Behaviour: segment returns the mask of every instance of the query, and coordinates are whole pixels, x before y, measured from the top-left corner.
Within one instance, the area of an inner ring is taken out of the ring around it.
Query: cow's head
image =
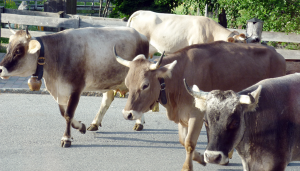
[[[243,34],[239,34],[232,36],[234,37],[230,37],[226,40],[229,42],[234,43],[247,43],[246,40],[246,35],[242,33]]]
[[[208,143],[206,150],[204,154],[204,158],[205,162],[209,163],[222,164],[227,164],[229,160],[228,157],[228,153],[236,147],[241,140],[243,136],[245,130],[245,126],[244,115],[246,112],[255,111],[258,103],[259,97],[262,87],[260,86],[254,91],[246,95],[241,95],[230,90],[226,91],[214,90],[210,92],[205,92],[201,91],[198,87],[194,85],[192,91],[185,82],[186,87],[188,91],[195,99],[196,107],[205,112],[204,119],[205,126],[207,131]]]
[[[161,78],[171,77],[172,76],[171,72],[178,61],[175,61],[170,64],[160,67],[162,61],[163,53],[162,55],[157,63],[155,64],[147,60],[144,55],[139,55],[134,58],[133,61],[128,61],[123,59],[116,54],[115,47],[114,49],[114,53],[118,62],[123,65],[129,67],[128,73],[125,79],[125,84],[129,90],[129,94],[127,102],[125,107],[123,111],[123,115],[125,119],[133,120],[141,118],[142,114],[148,111],[152,108],[159,97],[161,87],[158,79]]]
[[[7,48],[7,53],[3,60],[1,61],[0,66],[0,77],[3,79],[7,79],[11,76],[17,76],[26,77],[31,75],[35,73],[37,64],[37,59],[39,55],[38,51],[39,51],[41,46],[39,42],[33,38],[32,38],[28,32],[28,30],[26,27],[26,31],[22,30],[16,31],[17,32],[13,31],[9,26],[9,28],[13,34],[9,39],[9,44]]]

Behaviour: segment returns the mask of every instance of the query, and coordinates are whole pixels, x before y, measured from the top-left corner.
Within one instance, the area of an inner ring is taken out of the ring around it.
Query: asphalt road
[[[87,132],[84,136],[76,130],[72,129],[72,135],[74,139],[71,148],[60,148],[60,140],[65,130],[65,121],[61,116],[59,112],[58,106],[54,100],[50,95],[14,94],[0,94],[0,170],[3,171],[70,171],[95,171],[170,171],[181,170],[185,157],[185,150],[178,141],[177,125],[167,119],[164,108],[160,105],[160,112],[156,113],[148,112],[146,115],[146,123],[143,131],[139,132],[133,131],[134,122],[124,120],[121,112],[125,104],[127,99],[123,98],[116,98],[103,120],[101,128],[96,132]],[[100,106],[101,97],[90,97],[82,96],[74,118],[83,122],[88,126],[93,119]],[[225,171],[233,170],[236,171],[242,171],[242,166],[241,161],[236,151],[228,166],[222,166],[209,164],[205,167],[193,161],[195,171],[199,170],[208,171],[220,170]],[[197,150],[203,153],[207,143],[205,130],[204,126],[197,144]],[[300,170],[300,162],[294,162],[289,164],[287,171]]]

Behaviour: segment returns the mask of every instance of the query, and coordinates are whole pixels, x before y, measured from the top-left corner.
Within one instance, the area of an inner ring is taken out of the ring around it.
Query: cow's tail
[[[127,27],[130,27],[131,22],[133,18],[139,15],[141,11],[137,11],[133,13],[128,20],[127,25]]]

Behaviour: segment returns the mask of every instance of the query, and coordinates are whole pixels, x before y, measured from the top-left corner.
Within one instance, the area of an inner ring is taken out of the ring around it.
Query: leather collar
[[[36,40],[40,43],[41,47],[39,56],[37,62],[37,68],[35,74],[33,74],[33,76],[37,76],[39,81],[40,80],[41,80],[43,76],[43,66],[45,63],[44,50],[44,46],[42,41],[40,37],[36,37]]]

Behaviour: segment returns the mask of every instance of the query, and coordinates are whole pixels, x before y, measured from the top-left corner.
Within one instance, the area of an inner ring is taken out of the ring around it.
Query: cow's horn
[[[16,34],[16,33],[11,27],[9,21],[8,23],[8,27],[10,31],[14,34]]]
[[[155,70],[159,68],[162,62],[162,61],[165,51],[164,51],[156,64],[151,64],[150,66],[150,70]]]
[[[27,39],[31,38],[31,36],[28,31],[28,26],[26,26],[26,37]]]
[[[115,46],[114,44],[113,51],[117,61],[121,64],[128,67],[130,66],[130,61],[124,59],[117,55]]]
[[[206,97],[208,93],[209,92],[200,91],[202,90],[196,91],[192,90],[188,85],[189,84],[187,84],[185,79],[183,79],[184,85],[188,93],[194,97],[201,99],[206,99]]]

